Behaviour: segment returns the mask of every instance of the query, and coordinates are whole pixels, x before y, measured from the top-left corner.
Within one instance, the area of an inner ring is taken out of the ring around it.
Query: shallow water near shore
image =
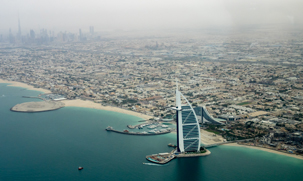
[[[153,136],[136,136],[120,134],[104,131],[108,125],[120,130],[125,129],[127,124],[137,124],[141,118],[114,112],[86,108],[68,107],[53,111],[38,113],[25,113],[11,112],[10,108],[16,104],[31,101],[41,101],[37,99],[23,98],[21,96],[34,96],[40,93],[36,91],[31,91],[16,87],[10,87],[0,83],[0,180],[129,180],[229,180],[303,180],[303,161],[298,159],[285,156],[247,148],[228,146],[220,146],[208,149],[213,153],[207,157],[191,158],[178,158],[163,166],[147,165],[142,162],[148,163],[144,156],[156,153],[172,151],[166,144],[171,143],[176,144],[176,134],[172,134]],[[82,171],[78,171],[79,166],[85,167]]]

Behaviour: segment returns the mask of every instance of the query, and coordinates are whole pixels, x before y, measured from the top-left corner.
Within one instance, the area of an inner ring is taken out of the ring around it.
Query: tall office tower
[[[30,32],[30,37],[33,41],[35,38],[35,34],[34,30],[31,29]]]
[[[90,26],[89,28],[91,36],[92,35],[94,34],[94,26]]]
[[[79,30],[79,39],[81,42],[82,38],[82,32],[80,28]]]
[[[22,37],[21,30],[20,22],[19,13],[18,15],[18,32],[17,36],[18,40],[21,40],[21,35]]]
[[[11,28],[9,30],[9,42],[11,43],[15,43],[15,38],[12,33]]]
[[[200,150],[201,139],[200,136],[200,128],[198,120],[195,112],[190,103],[178,89],[178,87],[177,86],[176,93],[176,107],[171,109],[177,110],[176,111],[177,129],[177,151],[182,153],[183,152],[196,152]],[[182,106],[181,103],[181,95],[187,104]]]
[[[49,41],[49,36],[47,30],[48,29],[41,29],[40,32],[40,43],[48,43]]]

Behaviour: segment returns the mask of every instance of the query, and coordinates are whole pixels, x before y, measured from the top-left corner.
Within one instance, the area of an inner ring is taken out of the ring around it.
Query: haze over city
[[[145,31],[156,30],[187,30],[196,29],[223,28],[232,30],[244,27],[248,27],[253,29],[262,26],[272,25],[281,27],[294,28],[302,27],[303,21],[302,10],[303,2],[299,0],[291,0],[287,1],[281,0],[249,0],[247,1],[237,0],[147,0],[143,1],[139,0],[104,0],[100,1],[90,0],[45,0],[41,1],[37,0],[2,0],[0,8],[0,31],[2,34],[7,33],[10,27],[14,33],[18,31],[18,13],[19,15],[22,29],[24,33],[32,29],[36,30],[44,28],[53,31],[69,31],[75,33],[80,28],[84,28],[93,25],[96,32],[119,30],[127,31],[134,30],[141,30]]]
[[[0,4],[0,116],[0,180],[197,180],[210,181],[235,180],[303,180],[303,171],[303,1],[298,0],[174,0],[104,0],[100,1],[92,0],[2,0]]]

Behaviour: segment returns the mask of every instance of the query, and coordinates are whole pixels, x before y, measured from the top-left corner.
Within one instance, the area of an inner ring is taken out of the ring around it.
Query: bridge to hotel
[[[218,121],[211,116],[207,110],[205,106],[201,106],[203,107],[195,107],[194,109],[196,114],[200,119],[202,123],[205,123],[205,121],[209,122],[213,124],[215,124],[222,125],[223,123],[219,121]]]
[[[251,141],[255,139],[245,139],[243,140],[239,140],[231,141],[216,143],[214,144],[204,145],[205,148],[215,147],[216,146],[226,144],[240,142]]]

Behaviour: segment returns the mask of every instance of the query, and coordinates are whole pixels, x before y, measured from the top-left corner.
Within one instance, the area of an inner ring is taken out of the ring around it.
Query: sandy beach
[[[223,142],[223,137],[219,135],[213,136],[216,134],[203,130],[201,130],[201,139],[202,143],[206,145],[211,144],[213,144]],[[225,146],[232,146],[243,147],[251,149],[255,149],[264,151],[277,154],[283,155],[299,159],[303,160],[303,156],[292,154],[285,153],[278,151],[273,150],[265,148],[253,146],[242,145],[235,143],[228,143],[230,144],[225,144]]]
[[[149,119],[153,117],[151,116],[150,116],[136,112],[129,110],[122,109],[117,107],[105,106],[103,106],[99,103],[95,103],[91,101],[86,101],[78,99],[74,100],[67,100],[61,101],[66,105],[64,106],[77,107],[81,107],[97,109],[111,111],[127,114],[139,117],[143,119]],[[0,78],[0,83],[7,83],[11,84],[7,86],[10,86],[21,87],[25,88],[29,90],[34,90],[46,93],[51,93],[51,91],[46,89],[38,88],[36,88],[30,85],[28,85],[24,83],[12,81],[8,81],[1,79]]]
[[[145,119],[149,119],[153,117],[147,115],[132,111],[123,109],[122,108],[107,106],[103,106],[99,103],[95,103],[91,101],[86,101],[78,99],[74,100],[67,100],[61,101],[66,104],[64,105],[67,107],[83,107],[97,109],[109,111],[112,111],[127,114],[139,117]]]
[[[67,100],[61,101],[68,107],[81,107],[97,109],[122,113],[131,115],[139,117],[145,119],[149,119],[153,117],[146,115],[136,112],[115,107],[107,106],[103,106],[99,103],[95,103],[91,101],[86,101],[78,99],[74,100]],[[206,130],[201,130],[201,139],[202,143],[206,145],[211,144],[223,142],[223,137],[210,132],[204,131]],[[244,147],[252,149],[256,149],[269,152],[283,155],[303,160],[303,157],[298,155],[293,154],[289,154],[269,149],[259,147],[243,145],[240,145],[236,143],[229,143],[231,144],[226,144],[226,146],[233,146]],[[25,88],[29,90],[33,90],[42,92],[47,93],[51,93],[51,91],[46,89],[38,88],[36,88],[30,85],[28,85],[24,83],[12,81],[8,81],[1,79],[0,78],[0,83],[7,83],[11,84],[7,86],[10,86],[21,87]]]
[[[203,145],[208,145],[212,144],[219,143],[223,142],[224,138],[220,135],[217,135],[211,132],[206,131],[202,129],[200,129],[200,135],[201,141]],[[176,131],[174,131],[171,133],[177,134]],[[175,124],[174,122],[171,123]]]
[[[241,145],[240,145],[236,143],[232,143],[224,145],[227,146],[232,146],[243,147],[247,148],[260,150],[272,153],[283,155],[299,159],[303,160],[303,156],[292,154],[285,153],[269,149],[260,147],[253,146]]]
[[[51,93],[51,91],[49,90],[40,88],[36,88],[30,85],[24,83],[12,81],[5,81],[7,80],[0,79],[0,83],[7,83],[11,84],[7,86],[21,87],[25,88],[29,90],[33,90],[42,92],[47,93]]]
[[[223,142],[224,138],[220,135],[217,135],[211,132],[206,131],[202,129],[200,129],[200,133],[201,141],[204,145],[215,144],[215,143],[219,143]]]
[[[211,132],[205,131],[207,130],[200,129],[200,135],[201,141],[203,145],[208,145],[212,144],[219,143],[223,142],[224,138],[220,135],[217,135]],[[177,124],[175,122],[170,122],[175,125]],[[176,131],[174,131],[171,133],[177,134]]]

